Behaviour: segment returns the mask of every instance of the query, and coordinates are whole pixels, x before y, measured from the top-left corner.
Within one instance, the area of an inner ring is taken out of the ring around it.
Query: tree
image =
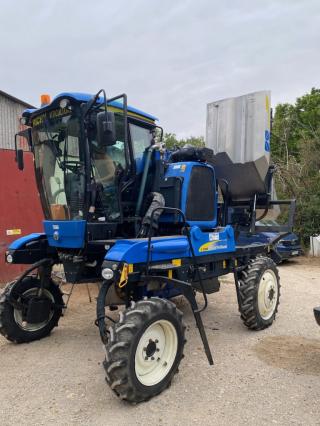
[[[315,233],[320,233],[320,89],[313,88],[310,92],[297,99],[294,105],[288,104],[280,104],[276,108],[272,132],[271,145],[272,159],[277,168],[276,179],[276,187],[280,197],[292,197],[297,199],[297,207],[295,225],[296,229],[300,234],[305,244],[308,244],[309,236]]]
[[[178,139],[175,133],[165,133],[164,136],[163,141],[165,142],[166,146],[169,150],[173,150],[173,149],[182,147],[187,144],[198,147],[202,147],[205,146],[204,137],[202,136],[196,137],[192,136],[185,139]]]

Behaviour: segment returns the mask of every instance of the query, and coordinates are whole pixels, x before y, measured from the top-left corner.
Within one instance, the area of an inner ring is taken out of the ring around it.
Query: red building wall
[[[33,157],[31,153],[27,152],[24,153],[24,159],[25,167],[23,171],[18,170],[15,160],[15,152],[11,150],[0,149],[0,283],[10,281],[27,267],[24,265],[9,265],[5,263],[4,258],[6,249],[10,243],[21,236],[34,232],[43,232],[42,225],[43,214],[37,189],[34,173]],[[9,235],[14,230],[21,230],[21,234]]]

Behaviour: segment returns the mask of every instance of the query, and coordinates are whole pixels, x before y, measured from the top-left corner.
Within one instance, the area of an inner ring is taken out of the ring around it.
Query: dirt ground
[[[176,301],[185,315],[188,342],[185,351],[185,357],[171,387],[159,396],[146,403],[132,406],[117,399],[105,383],[102,364],[103,352],[97,329],[94,325],[95,302],[89,303],[85,286],[78,286],[71,299],[70,306],[60,324],[49,337],[31,344],[15,345],[0,337],[0,425],[71,425],[75,424],[92,425],[192,425],[196,424],[225,425],[268,425],[272,424],[291,425],[320,424],[320,329],[314,321],[313,306],[320,304],[320,261],[301,259],[279,266],[282,286],[281,302],[277,319],[271,328],[258,332],[249,331],[242,324],[237,309],[235,292],[231,277],[224,280],[221,292],[210,297],[210,304],[203,316],[210,345],[214,354],[215,366],[209,367],[189,307],[181,298]],[[96,294],[96,286],[90,286],[92,297]]]

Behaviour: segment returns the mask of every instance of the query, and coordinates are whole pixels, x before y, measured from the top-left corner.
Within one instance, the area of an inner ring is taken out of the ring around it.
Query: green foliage
[[[165,133],[163,139],[166,145],[167,149],[172,150],[176,148],[182,147],[187,144],[192,145],[198,147],[202,147],[205,145],[204,138],[203,136],[198,137],[194,137],[192,136],[188,138],[184,139],[178,139],[174,133]]]
[[[296,228],[306,245],[311,234],[320,233],[320,90],[313,88],[310,92],[297,99],[295,104],[281,104],[276,107],[273,125],[271,146],[272,158],[277,167],[276,180],[276,188],[280,197],[297,198]]]
[[[320,135],[320,89],[311,88],[311,92],[297,99],[295,104],[293,105],[287,103],[283,104],[279,104],[276,108],[272,131],[271,151],[274,159],[280,159],[288,162],[290,155],[300,159],[300,152],[304,145],[311,139],[319,139]]]

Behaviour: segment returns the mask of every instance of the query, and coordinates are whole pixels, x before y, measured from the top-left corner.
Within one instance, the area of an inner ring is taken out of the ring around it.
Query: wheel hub
[[[151,339],[149,339],[149,342],[147,346],[143,350],[145,351],[146,355],[145,360],[149,359],[150,357],[152,360],[155,358],[153,357],[155,353],[160,351],[160,350],[157,346],[158,341],[156,338],[154,341]]]
[[[136,350],[135,359],[135,370],[138,380],[143,384],[147,386],[152,386],[163,380],[170,370],[174,362],[177,353],[178,343],[177,333],[172,323],[166,320],[159,320],[149,326],[144,332],[141,337]]]
[[[274,313],[277,304],[278,292],[278,286],[276,276],[272,270],[266,270],[262,276],[260,281],[258,293],[258,305],[260,314],[263,319],[266,320],[270,319]]]
[[[25,316],[22,317],[27,323],[31,324],[35,324],[42,323],[48,320],[50,313],[52,309],[52,302],[50,299],[43,297],[44,298],[36,297],[32,297],[29,301]]]
[[[271,303],[272,301],[273,300],[275,295],[275,291],[274,288],[270,288],[268,298]]]
[[[19,327],[25,331],[29,331],[31,332],[39,330],[45,326],[51,319],[54,313],[52,306],[54,299],[49,290],[43,289],[43,298],[39,299],[38,297],[39,288],[30,288],[21,295],[20,300],[23,300],[25,307],[22,309],[18,309],[14,308],[14,318],[16,323]],[[40,305],[38,302],[39,300],[41,301]]]

